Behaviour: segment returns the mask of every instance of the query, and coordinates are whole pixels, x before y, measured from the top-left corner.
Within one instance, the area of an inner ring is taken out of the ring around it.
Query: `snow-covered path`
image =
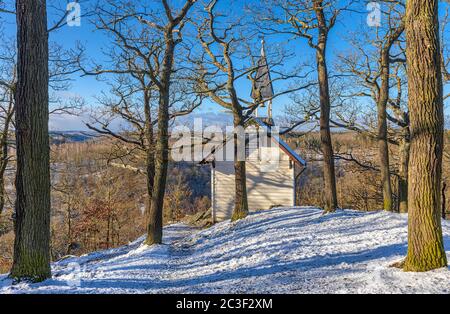
[[[53,263],[53,279],[37,284],[20,284],[15,286],[4,276],[0,276],[0,293],[203,293],[450,293],[450,269],[442,269],[422,274],[408,273],[387,266],[405,256],[407,235],[406,226],[407,216],[380,212],[365,213],[347,210],[325,215],[319,209],[306,207],[276,209],[253,214],[238,223],[223,222],[201,232],[184,225],[173,225],[165,228],[164,245],[150,247],[141,245],[143,239],[120,248]],[[444,222],[443,228],[447,254],[450,255],[450,222]]]

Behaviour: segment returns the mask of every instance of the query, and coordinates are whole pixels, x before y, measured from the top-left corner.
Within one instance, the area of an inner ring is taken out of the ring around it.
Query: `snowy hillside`
[[[183,225],[173,225],[165,228],[165,245],[149,247],[141,245],[142,239],[124,247],[57,262],[53,266],[53,279],[36,285],[22,284],[11,286],[11,281],[4,276],[0,276],[0,293],[218,293],[416,293],[421,292],[450,293],[450,269],[442,269],[422,274],[407,273],[387,266],[405,256],[407,236],[406,216],[382,212],[364,213],[353,211],[343,211],[323,216],[319,209],[302,207],[271,210],[254,214],[237,223],[224,222],[202,231],[195,230]],[[443,227],[447,254],[450,254],[450,223],[445,221]]]

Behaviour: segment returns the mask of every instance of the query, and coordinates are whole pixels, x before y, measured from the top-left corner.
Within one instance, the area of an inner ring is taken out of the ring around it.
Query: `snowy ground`
[[[407,273],[387,266],[401,259],[406,253],[406,216],[381,212],[364,213],[346,210],[324,216],[319,209],[302,207],[271,210],[254,214],[236,223],[224,222],[202,231],[195,230],[183,225],[173,225],[165,228],[164,245],[150,247],[141,245],[142,239],[120,248],[53,263],[53,279],[37,284],[22,284],[11,286],[11,282],[5,275],[0,276],[0,293],[310,293],[450,293],[450,269],[442,269],[426,273]],[[450,255],[450,222],[444,222],[444,236],[447,255]]]

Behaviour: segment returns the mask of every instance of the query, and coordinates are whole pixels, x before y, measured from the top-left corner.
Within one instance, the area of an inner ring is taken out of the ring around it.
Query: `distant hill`
[[[88,131],[50,131],[51,144],[58,144],[76,142],[84,142],[92,139],[97,137],[98,135],[97,133]]]

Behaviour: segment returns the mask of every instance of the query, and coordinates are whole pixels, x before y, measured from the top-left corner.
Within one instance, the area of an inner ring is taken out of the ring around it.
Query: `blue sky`
[[[96,31],[89,18],[82,18],[81,27],[73,27],[65,26],[60,30],[51,34],[50,40],[59,44],[68,49],[76,46],[78,41],[86,47],[88,56],[97,61],[103,60],[102,50],[108,49],[110,39],[100,32]],[[346,39],[353,31],[362,30],[369,32],[374,32],[375,28],[369,27],[366,22],[367,16],[365,6],[361,4],[358,8],[359,12],[348,12],[342,15],[329,37],[328,56],[329,70],[333,72],[333,65],[338,54],[349,49]],[[268,48],[280,45],[295,52],[295,57],[286,61],[285,68],[294,67],[299,63],[314,61],[314,52],[307,44],[305,40],[299,39],[287,42],[287,36],[265,36]],[[95,96],[108,89],[106,85],[92,77],[81,77],[74,75],[70,90],[66,93],[82,96],[90,106],[96,106]],[[57,130],[63,130],[84,129],[83,118],[67,117],[52,118],[51,128]],[[222,108],[210,102],[206,102],[196,113],[196,117],[203,114],[211,118],[215,116],[221,120],[224,115]],[[242,14],[243,6],[260,2],[255,0],[227,0],[226,9],[230,16]],[[285,106],[293,100],[288,96],[282,96],[274,101],[274,115],[279,116],[283,115]],[[14,37],[15,30],[14,17],[6,17],[4,26],[6,34]],[[237,85],[239,93],[246,96],[250,93],[249,86],[243,83]],[[49,24],[57,18],[53,11],[49,10]],[[275,84],[275,92],[284,88],[279,84]],[[55,0],[63,5],[66,1]],[[172,0],[174,4],[182,0]],[[446,90],[450,91],[447,85]]]

